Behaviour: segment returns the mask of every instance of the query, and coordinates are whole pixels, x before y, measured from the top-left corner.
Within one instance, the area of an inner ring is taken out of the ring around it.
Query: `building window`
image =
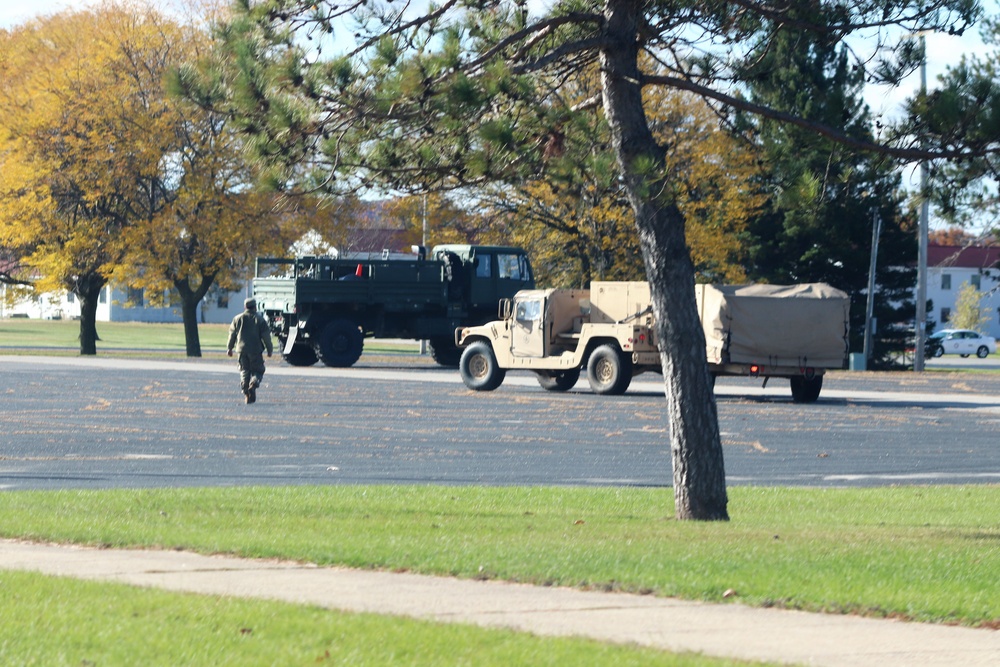
[[[107,286],[102,288],[99,294],[99,303],[103,304],[107,303],[108,297],[108,293],[111,287]]]
[[[941,281],[941,290],[951,290],[951,274],[942,274]]]
[[[970,277],[970,283],[977,291],[981,290],[981,277],[979,274],[975,274]]]
[[[127,300],[130,305],[137,308],[143,307],[144,292],[142,288],[128,288]]]
[[[940,318],[942,323],[946,323],[950,321],[951,309],[949,308],[945,307],[941,309],[941,313]]]
[[[75,294],[72,292],[68,292],[66,298],[67,303],[71,304],[75,302]]]
[[[223,294],[218,297],[217,302],[217,307],[221,309],[228,309],[229,305],[229,294]]]

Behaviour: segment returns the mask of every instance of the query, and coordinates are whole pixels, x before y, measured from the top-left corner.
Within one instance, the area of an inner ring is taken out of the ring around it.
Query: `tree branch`
[[[721,92],[687,79],[661,75],[644,75],[642,84],[664,86],[689,91],[702,97],[711,99],[731,107],[809,130],[847,147],[877,153],[910,162],[938,159],[964,159],[996,154],[1000,154],[1000,146],[976,151],[948,150],[896,147],[863,140],[852,136],[836,128],[746,100],[739,97]]]

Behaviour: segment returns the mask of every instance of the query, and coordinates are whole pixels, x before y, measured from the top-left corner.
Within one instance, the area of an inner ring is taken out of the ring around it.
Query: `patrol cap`
[[[251,298],[247,298],[244,302],[244,307],[249,310],[256,309],[256,303],[255,299]]]

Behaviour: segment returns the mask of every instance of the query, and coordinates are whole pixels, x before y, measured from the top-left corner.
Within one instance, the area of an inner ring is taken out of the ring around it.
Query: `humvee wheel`
[[[285,362],[293,366],[309,366],[313,365],[317,362],[318,358],[314,349],[308,345],[302,344],[295,344],[289,353],[281,355]]]
[[[359,359],[363,351],[364,337],[357,325],[348,319],[338,319],[330,322],[322,330],[316,350],[319,358],[325,365],[333,367],[350,367]]]
[[[505,370],[500,368],[490,345],[484,342],[477,342],[470,345],[462,354],[459,365],[460,374],[464,383],[468,388],[478,391],[490,391],[499,387],[502,383],[505,376]]]
[[[632,366],[631,359],[627,358],[614,345],[606,344],[598,347],[591,354],[587,366],[587,376],[592,389],[595,393],[607,395],[620,395],[626,391],[632,379]]]
[[[810,403],[815,402],[818,398],[822,389],[823,375],[818,375],[809,379],[804,376],[795,376],[790,378],[790,383],[793,402],[798,403]]]
[[[579,368],[562,371],[537,371],[536,376],[541,388],[551,391],[565,392],[574,387],[578,380],[581,372]]]

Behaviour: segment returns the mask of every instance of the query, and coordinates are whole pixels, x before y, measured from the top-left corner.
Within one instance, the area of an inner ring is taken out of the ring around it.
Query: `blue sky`
[[[34,16],[55,13],[68,7],[80,7],[91,4],[95,4],[96,0],[0,0],[0,27],[8,28],[21,23]]]
[[[937,76],[945,71],[946,66],[956,64],[963,53],[981,51],[983,47],[978,38],[978,31],[974,30],[960,38],[941,34],[928,35],[928,85],[932,89]],[[79,8],[88,5],[98,4],[101,0],[0,0],[0,27],[11,27],[36,16],[54,13],[70,7]],[[896,91],[871,91],[867,96],[873,112],[889,117],[899,113],[901,101],[919,87],[919,78],[914,76]],[[1000,13],[1000,0],[983,0],[988,14]],[[541,7],[549,3],[545,0],[535,0],[529,4]]]

